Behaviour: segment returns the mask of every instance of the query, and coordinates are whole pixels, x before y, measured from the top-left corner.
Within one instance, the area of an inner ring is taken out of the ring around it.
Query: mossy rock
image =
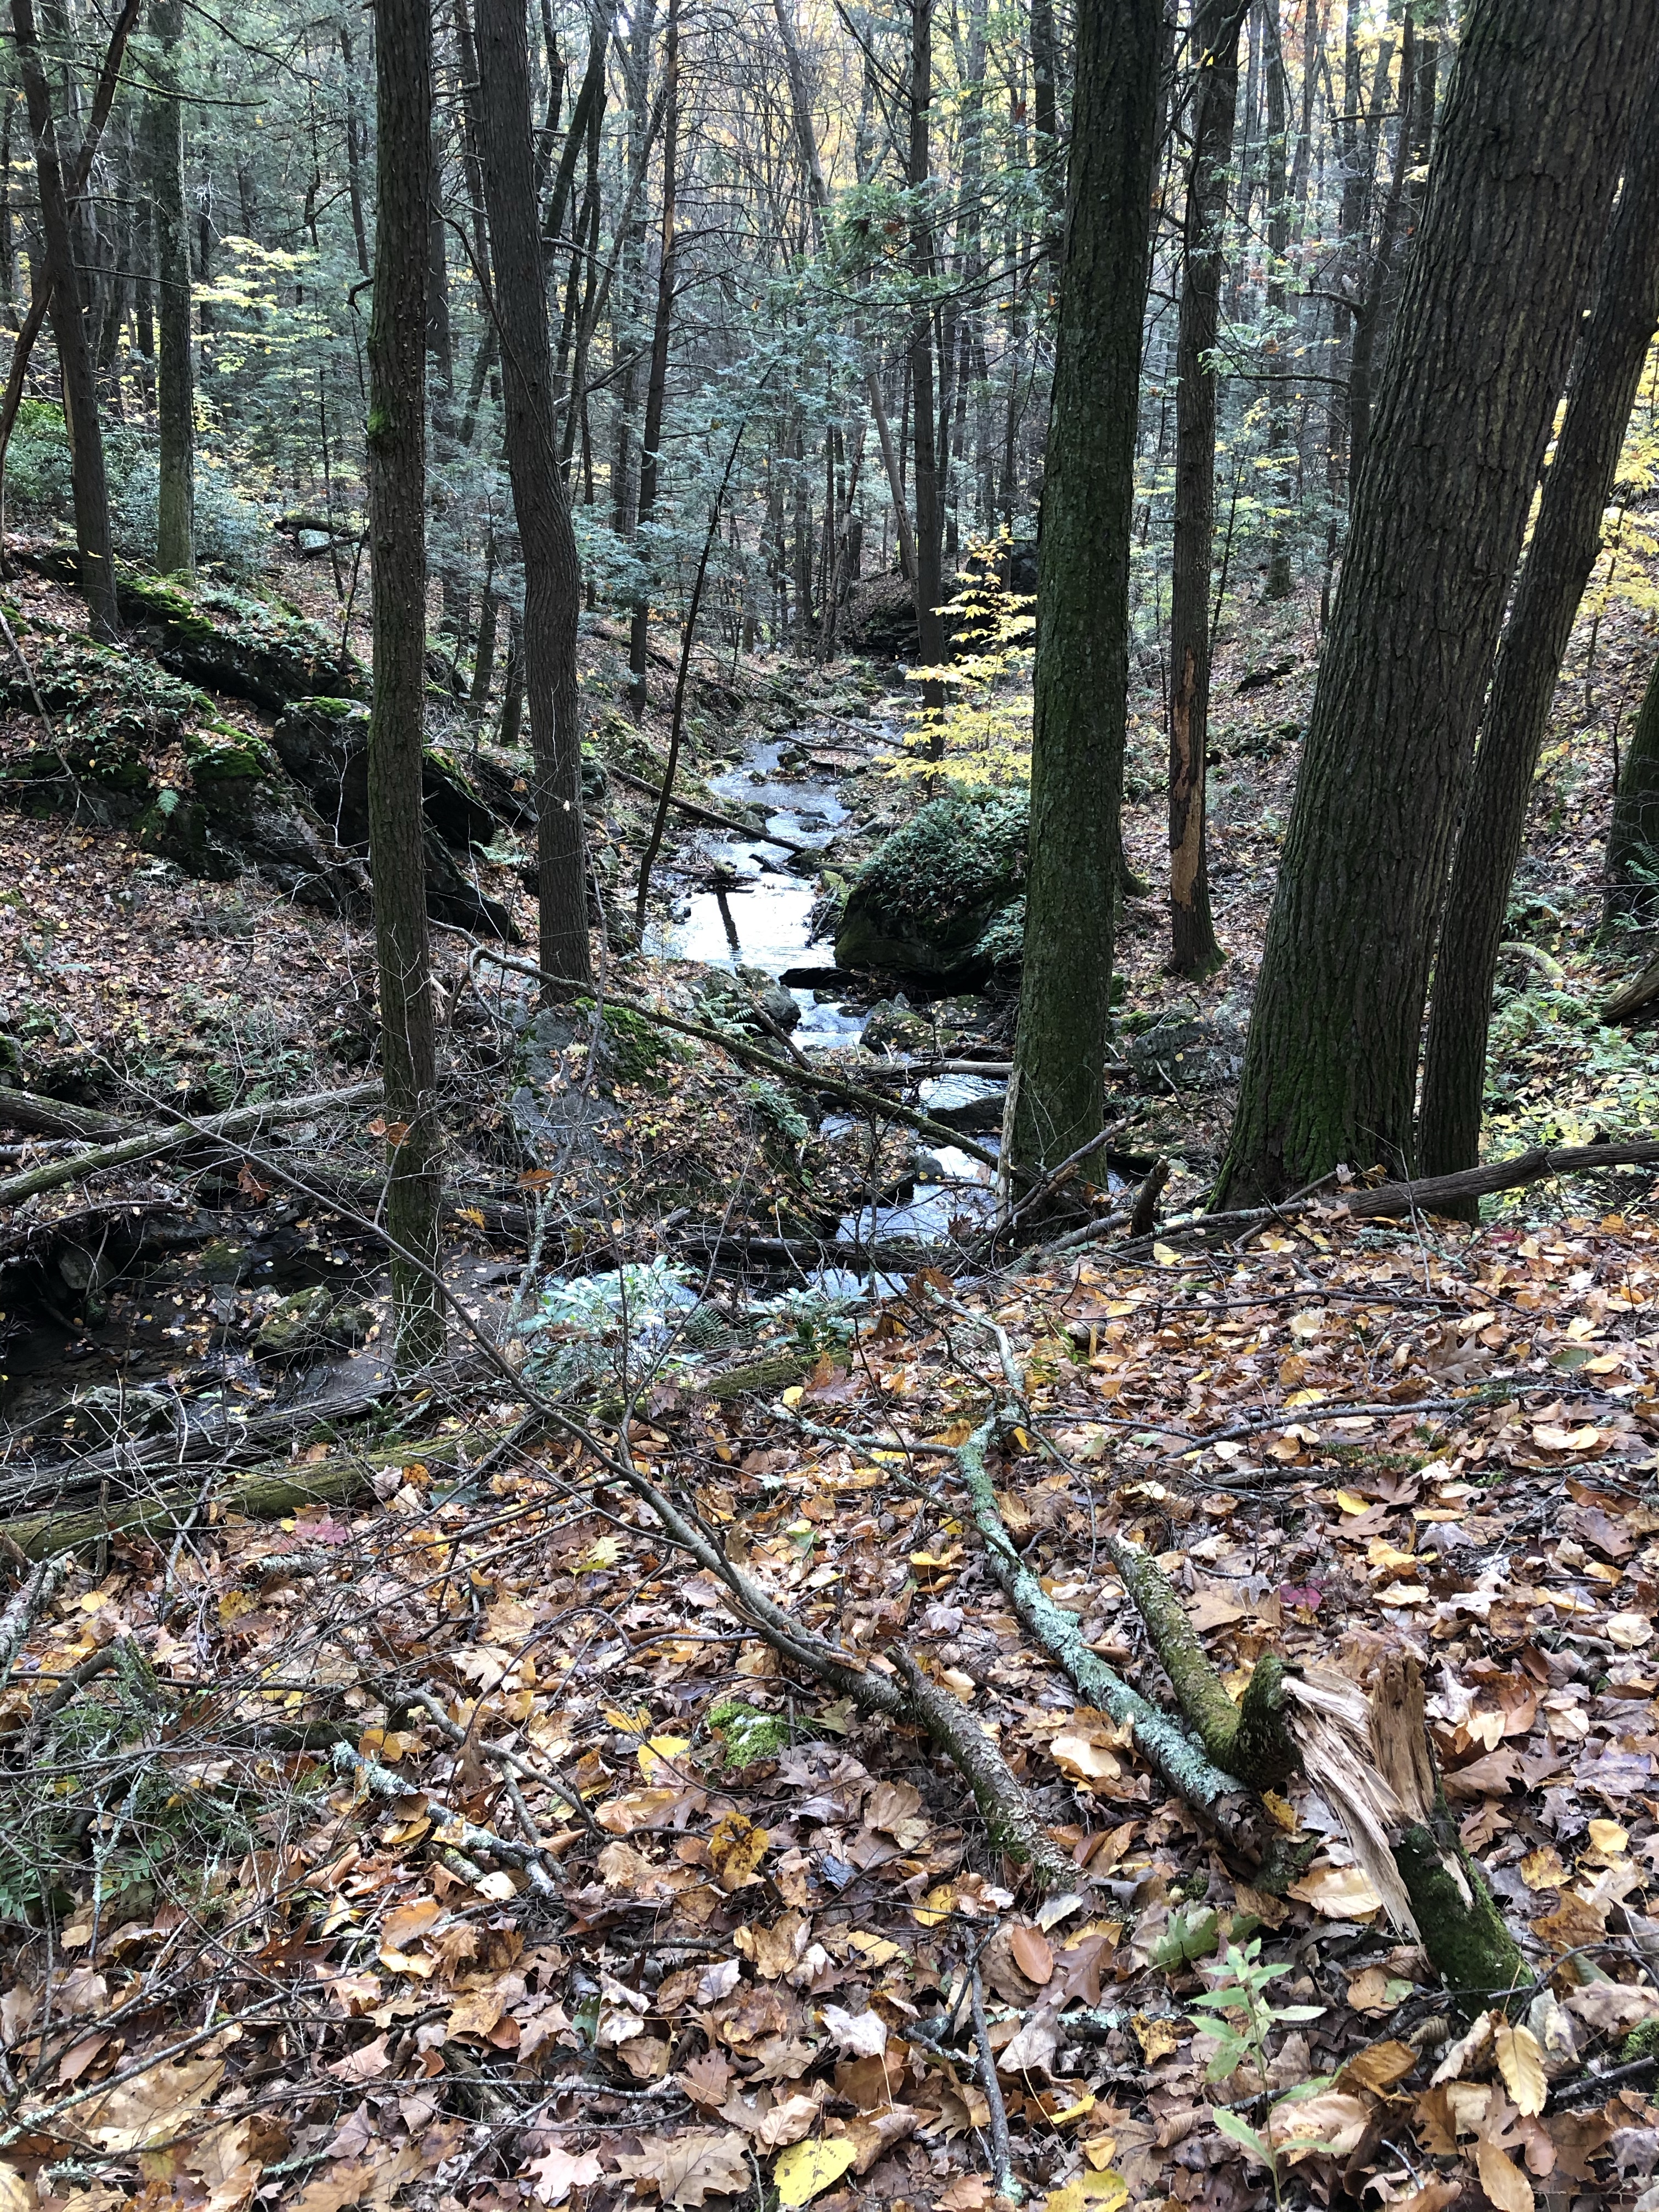
[[[362,902],[368,884],[360,866],[336,848],[323,822],[291,785],[276,753],[257,735],[217,722],[188,735],[183,745],[190,775],[187,787],[158,789],[135,826],[143,847],[173,860],[198,879],[228,880],[252,871],[299,903],[343,913]]]
[[[56,746],[42,747],[21,757],[0,770],[0,787],[21,811],[36,819],[59,813],[102,827],[127,823],[147,805],[155,792],[152,774],[140,748],[131,739],[114,735],[100,743],[72,736]]]
[[[34,714],[37,696],[52,718],[56,744],[84,744],[97,753],[119,746],[157,748],[177,741],[198,718],[214,710],[198,690],[161,672],[145,658],[73,635],[58,636],[36,633],[30,640],[31,682],[9,653],[0,660],[0,708]]]
[[[349,697],[368,690],[367,674],[352,653],[319,625],[276,603],[212,586],[189,586],[178,579],[162,580],[122,566],[118,578],[119,611],[133,637],[170,672],[210,688],[277,711],[296,699],[319,693]]]
[[[1012,957],[1023,934],[1023,901],[1029,813],[1024,795],[960,792],[933,800],[884,842],[853,882],[836,937],[836,965],[911,975],[954,988],[988,980],[994,967]]]

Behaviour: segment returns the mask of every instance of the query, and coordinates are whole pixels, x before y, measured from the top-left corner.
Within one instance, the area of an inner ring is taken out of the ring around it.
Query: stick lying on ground
[[[1555,1149],[1534,1148],[1506,1160],[1443,1176],[1334,1191],[1287,1200],[1277,1206],[1195,1216],[1184,1221],[1166,1222],[1158,1232],[1161,1242],[1191,1237],[1230,1239],[1255,1226],[1289,1221],[1312,1212],[1328,1218],[1335,1212],[1358,1218],[1387,1218],[1434,1212],[1452,1204],[1524,1185],[1558,1174],[1589,1172],[1620,1167],[1659,1165],[1659,1141],[1634,1141]],[[1131,1256],[1146,1239],[1119,1249],[1122,1256]]]
[[[14,1204],[33,1195],[64,1186],[100,1170],[180,1150],[204,1139],[235,1138],[277,1122],[307,1119],[380,1101],[381,1085],[373,1083],[238,1109],[218,1115],[150,1128],[40,1166],[0,1182],[0,1205]]]
[[[671,793],[667,804],[692,819],[736,832],[750,842],[770,843],[797,855],[817,853],[818,848],[756,828],[737,817]],[[617,781],[647,795],[660,805],[663,795],[661,787],[612,766],[606,772]]]
[[[116,1139],[133,1132],[136,1125],[122,1118],[0,1085],[0,1123],[54,1136],[79,1137],[91,1140]]]

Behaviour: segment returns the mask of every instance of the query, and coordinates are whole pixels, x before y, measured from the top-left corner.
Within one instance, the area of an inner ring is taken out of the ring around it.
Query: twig
[[[1024,2190],[1014,2175],[1007,2117],[991,2046],[980,1969],[976,1959],[969,1969],[971,1997],[979,2074],[989,2112],[994,2188],[996,2195],[1017,2204],[1023,2201]]]
[[[42,1610],[50,1601],[68,1568],[68,1559],[61,1557],[41,1561],[12,1598],[0,1618],[0,1690],[9,1682],[15,1662]]]

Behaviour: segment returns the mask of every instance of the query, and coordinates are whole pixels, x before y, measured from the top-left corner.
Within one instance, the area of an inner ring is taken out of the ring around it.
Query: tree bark
[[[930,207],[933,0],[911,0],[912,28],[908,180],[913,200],[911,220],[911,265],[919,295],[914,306],[909,354],[913,396],[915,483],[915,591],[920,661],[924,667],[938,667],[946,657],[943,622],[942,513],[939,501],[933,368],[933,316],[926,294],[933,264],[933,237]],[[936,678],[922,684],[923,708],[931,714],[944,708],[944,684]]]
[[[1290,246],[1290,208],[1286,168],[1287,86],[1278,19],[1278,0],[1262,0],[1270,15],[1273,34],[1264,60],[1267,84],[1267,262],[1265,296],[1268,339],[1281,359],[1287,352],[1286,340],[1295,326],[1287,315],[1286,269]],[[1292,589],[1291,559],[1285,518],[1294,495],[1294,456],[1289,453],[1290,420],[1283,380],[1277,377],[1269,390],[1268,442],[1270,453],[1285,458],[1273,484],[1274,506],[1264,592],[1269,601],[1287,599]]]
[[[1183,279],[1176,355],[1176,456],[1171,579],[1169,825],[1172,971],[1202,977],[1222,963],[1210,908],[1206,847],[1206,756],[1211,651],[1209,628],[1214,532],[1217,382],[1212,359],[1218,336],[1224,224],[1237,96],[1240,13],[1235,0],[1204,0],[1194,25],[1195,76],[1193,152],[1187,188]]]
[[[1603,254],[1599,289],[1498,661],[1455,853],[1436,958],[1419,1121],[1419,1157],[1425,1173],[1443,1175],[1477,1163],[1494,972],[1540,752],[1574,617],[1600,548],[1601,526],[1644,364],[1659,319],[1659,64],[1647,88],[1625,163],[1623,188]],[[1609,883],[1621,824],[1616,804],[1609,848]]]
[[[640,459],[636,528],[646,529],[654,514],[659,481],[661,442],[675,277],[676,168],[678,156],[679,97],[678,93],[679,0],[669,0],[664,64],[664,177],[657,295]],[[644,564],[647,579],[635,605],[630,629],[630,702],[636,718],[643,715],[647,698],[648,635],[652,572],[657,568],[647,550]]]
[[[81,589],[87,602],[94,634],[109,640],[119,634],[107,484],[91,344],[86,324],[84,286],[73,247],[72,197],[65,185],[48,87],[34,22],[33,0],[11,0],[11,15],[35,155],[46,265],[43,283],[51,285],[50,312],[59,357],[64,408],[70,453],[72,493]]]
[[[1158,0],[1125,0],[1114,10],[1085,9],[1079,15],[1065,239],[1039,553],[1030,858],[1023,987],[1008,1111],[1012,1164],[1041,1170],[1066,1158],[1101,1133],[1127,697],[1128,591],[1142,323],[1146,299],[1162,26]]]
[[[528,52],[520,0],[482,0],[477,14],[483,179],[495,271],[493,310],[500,330],[507,453],[525,574],[525,611],[520,643],[530,720],[538,822],[540,966],[550,974],[584,981],[591,974],[580,776],[580,712],[577,660],[577,629],[580,599],[580,562],[559,460],[541,249],[533,187]]]
[[[1607,854],[1607,913],[1608,921],[1651,927],[1659,918],[1659,662],[1655,663],[1630,746],[1622,765],[1613,808]]]
[[[147,94],[144,110],[150,217],[155,245],[159,335],[157,392],[159,460],[157,566],[162,574],[194,572],[193,393],[190,262],[184,187],[183,105],[177,89],[174,55],[183,28],[183,0],[152,0],[150,23],[160,50],[156,70],[161,86]]]
[[[1595,0],[1577,11],[1568,43],[1552,0],[1473,0],[1437,148],[1421,234],[1407,277],[1318,680],[1261,970],[1239,1098],[1219,1194],[1273,1199],[1335,1169],[1410,1159],[1419,1039],[1447,860],[1502,613],[1597,240],[1604,232],[1634,100],[1659,38],[1659,24],[1642,0]]]
[[[395,1360],[401,1371],[422,1366],[442,1352],[446,1322],[437,1279],[441,1137],[436,1114],[435,1024],[430,978],[422,802],[426,627],[425,403],[432,112],[430,15],[427,0],[381,0],[375,39],[377,132],[376,272],[369,342],[368,491],[374,667],[368,742],[368,809],[385,1086]]]

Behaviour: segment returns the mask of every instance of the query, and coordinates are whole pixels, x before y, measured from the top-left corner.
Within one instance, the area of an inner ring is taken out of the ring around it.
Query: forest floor
[[[0,1624],[0,2206],[272,2208],[782,2205],[978,2212],[1003,2179],[1049,2212],[1121,2206],[1659,2206],[1658,2060],[1624,2054],[1659,2007],[1659,1261],[1649,1176],[1528,1189],[1479,1226],[1312,1215],[1213,1251],[1013,1261],[854,1304],[789,1295],[778,1279],[712,1285],[689,1312],[547,1307],[539,1335],[511,1332],[528,1206],[554,1186],[507,1141],[502,1044],[440,934],[458,1139],[454,1358],[417,1396],[390,1389],[374,1338],[326,1373],[374,1401],[367,1424],[296,1401],[271,1502],[158,1438],[94,1464],[93,1532],[42,1578],[39,1524],[0,1526],[18,1592]],[[1157,1556],[1235,1695],[1263,1653],[1368,1680],[1386,1651],[1419,1659],[1446,1794],[1534,1975],[1511,2026],[1462,2014],[1365,1877],[1316,1774],[1272,1802],[1300,1869],[1271,1894],[1076,1687],[1004,1596],[973,1516],[962,1449],[983,1432],[997,1508],[1024,1562],[1094,1652],[1160,1705],[1171,1696],[1107,1549],[1125,1538]],[[372,1042],[373,945],[360,925],[300,912],[256,881],[190,883],[112,830],[0,812],[0,994],[33,1086],[132,1114],[355,1080]],[[271,1287],[179,1262],[105,1285],[111,1319],[19,1307],[40,1277],[13,1271],[10,1364],[255,1410],[289,1403],[293,1374],[249,1352],[286,1284],[343,1277],[377,1314],[372,1229],[352,1208],[274,1191],[255,1152],[242,1174],[162,1164],[13,1208],[19,1250],[82,1251],[70,1218],[149,1211],[273,1255]],[[1168,977],[1156,898],[1129,908],[1125,1038],[1201,1023],[1205,1088],[1190,1087],[1181,1043],[1124,1073],[1135,1146],[1176,1155],[1172,1211],[1198,1203],[1220,1138],[1314,666],[1309,608],[1253,611],[1218,670],[1212,865],[1226,968],[1197,988]],[[1654,1033],[1601,1031],[1595,1007],[1636,961],[1594,942],[1610,747],[1565,695],[1518,894],[1494,1070],[1494,1149],[1656,1126]],[[781,1130],[717,1054],[644,1054],[635,1043],[574,1176],[588,1261],[650,1259],[676,1202],[761,1229],[831,1219],[868,1167]],[[958,1764],[855,1694],[909,1664],[988,1733],[1076,1878],[1045,1898],[993,1839]],[[700,772],[740,733],[891,713],[866,672],[799,670],[710,661]],[[1146,692],[1131,765],[1130,857],[1151,883],[1163,872],[1156,694]],[[794,1625],[847,1654],[851,1685],[829,1686],[733,1604],[708,1547]],[[1604,711],[1633,712],[1644,647],[1609,623],[1597,646]],[[683,1006],[685,974],[620,957],[612,973]],[[47,582],[19,594],[20,637],[75,609]],[[872,827],[902,804],[861,773],[842,787]],[[610,847],[624,890],[641,816],[617,802]],[[1006,1038],[1008,1002],[992,996],[951,1034]],[[615,701],[617,640],[591,641],[595,705]],[[298,1136],[337,1166],[376,1151],[360,1115],[347,1145]],[[39,1457],[33,1431],[15,1433],[0,1506]],[[688,1554],[651,1499],[679,1500],[705,1553]],[[508,860],[485,885],[532,917]],[[108,1358],[118,1327],[144,1360]]]

